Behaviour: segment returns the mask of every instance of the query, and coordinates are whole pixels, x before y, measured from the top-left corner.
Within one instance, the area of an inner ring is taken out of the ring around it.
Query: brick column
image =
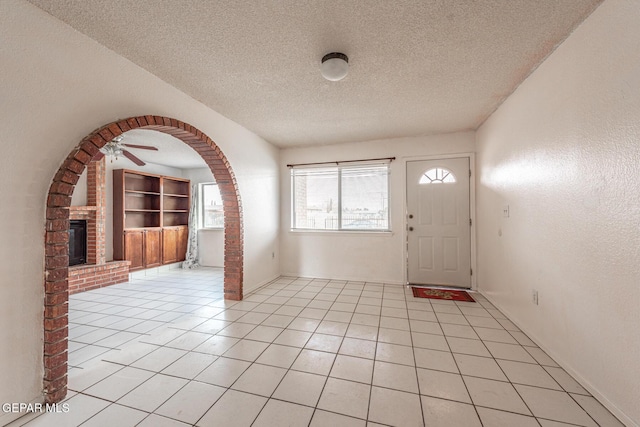
[[[106,251],[106,168],[105,157],[99,160],[92,160],[87,166],[87,206],[96,206],[95,215],[87,222],[88,230],[87,264],[105,265],[106,259],[105,255]]]

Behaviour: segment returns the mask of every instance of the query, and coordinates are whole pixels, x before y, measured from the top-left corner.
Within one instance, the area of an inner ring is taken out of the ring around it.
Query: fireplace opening
[[[70,220],[69,249],[69,266],[79,265],[87,263],[87,220]]]

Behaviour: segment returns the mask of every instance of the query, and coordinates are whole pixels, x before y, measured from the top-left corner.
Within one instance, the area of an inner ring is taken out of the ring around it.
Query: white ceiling
[[[284,0],[271,1],[143,0],[29,0],[37,6],[276,145],[282,147],[348,142],[476,129],[554,48],[595,9],[601,0]],[[322,56],[331,51],[342,51],[350,57],[350,74],[340,82],[328,82],[321,77],[319,67]]]

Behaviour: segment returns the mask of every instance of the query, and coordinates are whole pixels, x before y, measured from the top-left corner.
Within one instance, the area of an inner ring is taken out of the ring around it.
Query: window
[[[292,177],[293,212],[292,229],[339,230],[389,230],[388,176],[389,172],[388,164],[302,168],[293,168],[291,173]]]
[[[435,168],[431,169],[424,173],[419,182],[419,184],[428,184],[451,183],[455,183],[456,179],[454,175],[449,170],[441,168]]]
[[[200,208],[201,226],[204,228],[223,228],[224,226],[223,204],[217,183],[202,183],[200,186]]]

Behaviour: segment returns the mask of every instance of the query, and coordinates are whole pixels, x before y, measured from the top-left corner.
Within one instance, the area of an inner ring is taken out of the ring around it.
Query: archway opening
[[[64,161],[52,181],[48,194],[46,205],[45,254],[44,356],[44,394],[46,403],[55,403],[63,399],[67,392],[68,309],[69,291],[68,287],[69,261],[69,209],[74,188],[85,168],[104,145],[125,132],[135,129],[148,129],[166,133],[182,141],[198,152],[211,171],[218,185],[223,202],[224,222],[224,299],[242,300],[243,266],[242,210],[236,179],[228,160],[213,140],[193,126],[175,119],[157,116],[138,116],[110,123],[85,137]]]

